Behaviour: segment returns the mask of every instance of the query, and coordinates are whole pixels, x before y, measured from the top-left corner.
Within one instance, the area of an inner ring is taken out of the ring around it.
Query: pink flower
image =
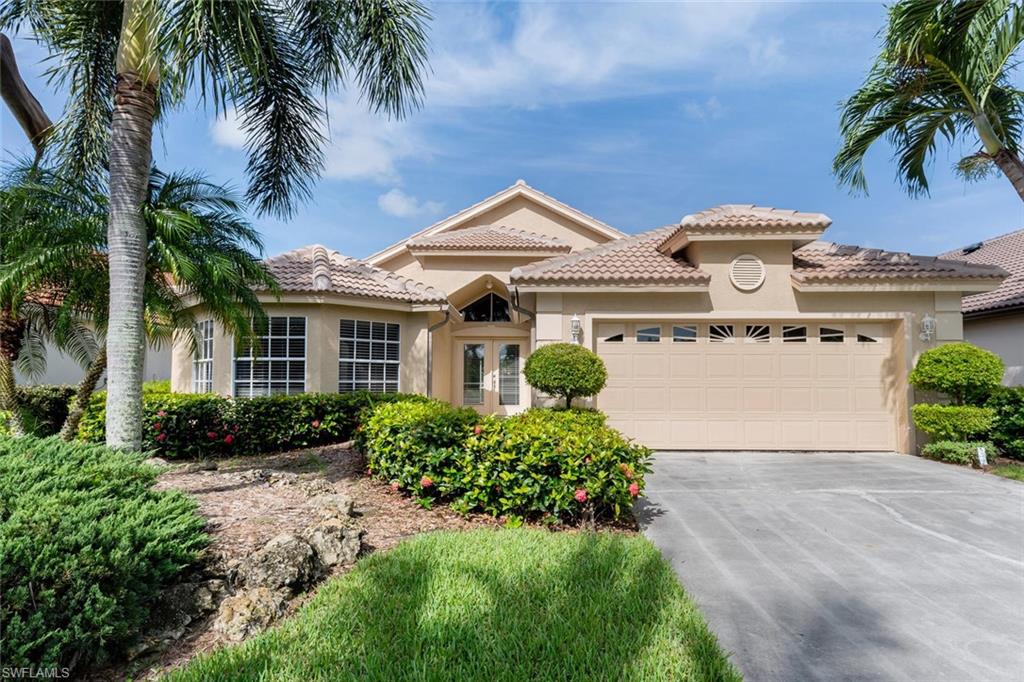
[[[214,431],[209,431],[208,430],[207,435],[210,440],[215,440],[218,438],[218,434]]]
[[[313,428],[318,429],[320,426],[321,422],[318,420],[314,420],[311,424]]]
[[[630,485],[628,489],[631,496],[635,498],[639,495],[640,489],[638,484],[634,482]]]
[[[586,502],[588,498],[586,489],[576,489],[574,496],[577,502],[582,503]]]
[[[478,425],[474,427],[474,434],[478,436],[482,433],[482,426]]]
[[[229,445],[233,444],[234,439],[234,435],[230,434],[229,434],[224,437],[224,442]]]
[[[155,431],[160,431],[160,430],[162,426],[160,422],[156,422],[153,427]]]
[[[626,477],[626,478],[630,480],[633,478],[634,474],[630,466],[625,463],[621,463],[619,466],[620,469]]]
[[[420,485],[424,488],[429,488],[433,486],[433,481],[429,477],[425,476],[421,478]]]
[[[155,436],[155,440],[159,442],[163,442],[167,438],[166,433],[160,433]]]
[[[166,416],[166,411],[162,410],[160,410],[157,412],[157,416],[162,418]]]

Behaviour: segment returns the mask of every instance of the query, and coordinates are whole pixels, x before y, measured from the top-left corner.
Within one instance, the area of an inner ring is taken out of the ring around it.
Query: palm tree
[[[957,163],[957,169],[966,179],[979,179],[999,168],[1024,201],[1024,169],[1019,154],[1024,112],[1024,93],[1014,86],[1011,77],[1018,63],[1018,50],[1024,37],[1024,11],[1019,3],[1002,0],[901,0],[890,7],[882,50],[861,87],[843,104],[840,127],[844,142],[832,165],[839,182],[857,191],[867,191],[862,162],[869,148],[882,137],[895,148],[899,181],[912,197],[929,193],[926,169],[941,136],[947,144],[964,142],[981,149]]]
[[[41,341],[49,340],[89,365],[60,435],[70,440],[108,361],[105,345],[80,349],[72,344],[83,343],[64,330],[80,329],[85,318],[101,337],[108,333],[110,313],[108,294],[109,281],[106,222],[108,211],[107,189],[102,184],[64,176],[51,170],[27,168],[15,170],[0,192],[4,233],[3,261],[0,265],[0,303],[18,314],[34,309],[22,303],[6,306],[6,301],[38,301],[41,292],[49,292],[49,300],[35,305],[48,307],[53,325],[35,324],[41,331],[35,338],[23,333],[17,359],[28,367],[39,360]],[[178,336],[194,347],[195,306],[220,323],[230,333],[243,340],[252,338],[253,323],[266,317],[254,289],[277,290],[275,281],[257,257],[263,252],[259,233],[244,219],[244,205],[229,191],[194,173],[166,173],[152,169],[142,212],[147,230],[147,258],[143,291],[145,332],[150,342],[160,344]],[[0,401],[13,401],[0,380]]]
[[[418,0],[238,0],[224,3],[207,0],[51,0],[44,2],[11,2],[0,13],[0,30],[27,23],[34,34],[58,59],[49,76],[69,89],[69,108],[53,132],[55,147],[64,165],[87,173],[109,168],[108,244],[110,292],[107,444],[137,450],[141,442],[141,392],[144,343],[143,287],[146,259],[146,231],[143,213],[154,121],[193,91],[219,114],[234,108],[247,139],[249,198],[260,214],[290,215],[297,201],[307,199],[324,163],[326,97],[349,82],[359,89],[371,110],[399,117],[419,104],[426,56],[425,26],[430,16]]]

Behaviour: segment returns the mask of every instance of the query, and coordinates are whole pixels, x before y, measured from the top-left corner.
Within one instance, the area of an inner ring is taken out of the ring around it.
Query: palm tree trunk
[[[89,404],[96,387],[107,366],[107,351],[105,345],[101,345],[79,385],[70,410],[60,432],[60,439],[71,442],[77,435],[79,424]]]
[[[25,325],[6,309],[0,312],[0,411],[7,414],[7,426],[10,434],[16,437],[25,436],[25,432],[20,407],[17,400],[14,370],[14,364],[20,352]]]
[[[110,193],[108,232],[108,250],[110,286],[107,344],[108,368],[106,415],[106,442],[108,446],[135,451],[141,449],[142,390],[145,348],[143,291],[147,252],[147,234],[141,208],[145,200],[152,159],[151,143],[156,104],[156,68],[152,61],[156,56],[155,8],[151,0],[125,0],[123,7],[123,19],[118,54],[109,157]]]
[[[998,151],[992,158],[995,163],[1011,183],[1022,200],[1024,200],[1024,164],[1018,156],[1013,152],[1003,148]]]

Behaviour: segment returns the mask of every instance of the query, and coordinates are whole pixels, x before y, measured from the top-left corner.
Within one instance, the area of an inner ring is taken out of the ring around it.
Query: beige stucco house
[[[1024,385],[1024,229],[979,242],[945,254],[939,258],[962,260],[972,263],[995,265],[1007,271],[1009,275],[997,289],[965,296],[962,303],[965,340],[997,353],[1005,363],[1004,383],[1011,386]]]
[[[199,325],[205,340],[195,358],[180,346],[173,351],[173,388],[177,391],[211,391],[234,396],[361,389],[426,393],[485,413],[514,414],[545,398],[531,393],[522,376],[523,361],[535,347],[556,341],[579,342],[603,356],[609,370],[608,386],[594,400],[617,429],[653,447],[685,449],[912,450],[914,435],[908,418],[912,395],[905,378],[916,356],[931,345],[963,338],[960,297],[997,288],[1005,274],[1000,268],[821,242],[830,219],[824,215],[741,205],[722,206],[686,216],[678,223],[630,236],[520,182],[361,261],[322,246],[307,246],[267,260],[284,293],[279,300],[266,296],[270,325],[259,348],[240,349],[211,321]]]

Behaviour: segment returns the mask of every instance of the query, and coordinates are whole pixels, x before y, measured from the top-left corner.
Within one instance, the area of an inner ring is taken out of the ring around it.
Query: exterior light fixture
[[[577,314],[574,314],[570,323],[570,330],[573,344],[578,344],[581,342],[582,324],[580,319]]]
[[[930,314],[926,314],[920,321],[921,331],[919,338],[923,341],[930,341],[935,337],[936,329],[936,318]]]

